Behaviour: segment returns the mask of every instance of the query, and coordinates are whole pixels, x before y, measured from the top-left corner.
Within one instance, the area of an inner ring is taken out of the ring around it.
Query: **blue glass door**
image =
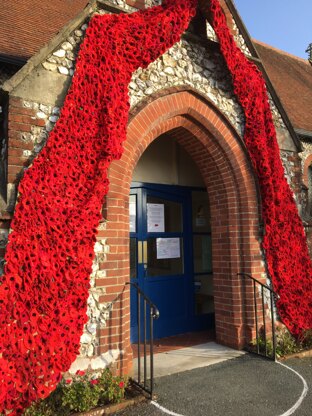
[[[130,270],[131,278],[157,306],[160,312],[160,317],[155,323],[154,333],[156,338],[164,337],[199,329],[203,326],[209,326],[207,320],[203,320],[202,325],[200,316],[196,311],[196,299],[198,288],[198,278],[194,274],[193,247],[192,212],[192,194],[190,190],[178,187],[141,185],[132,188],[130,198]],[[134,343],[137,338],[137,323],[136,298],[135,293],[131,293],[131,338]]]

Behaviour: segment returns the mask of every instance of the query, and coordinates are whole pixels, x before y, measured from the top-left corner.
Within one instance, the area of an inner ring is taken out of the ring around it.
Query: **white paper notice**
[[[130,232],[136,232],[136,202],[132,201],[130,201],[129,206],[130,225]]]
[[[180,238],[158,238],[156,239],[157,251],[157,259],[166,259],[179,258],[181,257],[180,248]]]
[[[147,231],[150,232],[163,232],[165,231],[164,210],[164,204],[156,204],[148,203],[147,206]]]

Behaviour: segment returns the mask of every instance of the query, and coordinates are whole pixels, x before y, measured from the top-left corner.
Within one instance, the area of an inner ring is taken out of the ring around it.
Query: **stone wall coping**
[[[134,406],[142,402],[147,400],[147,398],[144,392],[141,393],[141,394],[134,398],[124,400],[119,403],[104,406],[104,407],[95,408],[95,409],[86,412],[78,413],[73,413],[72,416],[95,416],[110,415],[115,414],[120,411],[126,409],[127,407]]]
[[[113,13],[118,13],[116,14],[125,13],[129,13],[128,11],[121,7],[110,2],[106,0],[97,0],[97,4],[99,8],[109,11]]]
[[[305,358],[312,357],[312,349],[308,349],[308,350],[299,351],[299,352],[291,354],[286,355],[279,358],[278,361],[284,361],[295,358]]]

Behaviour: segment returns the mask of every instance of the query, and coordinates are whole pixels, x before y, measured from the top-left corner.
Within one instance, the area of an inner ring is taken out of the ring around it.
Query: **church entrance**
[[[210,213],[208,195],[205,188],[198,186],[171,185],[160,183],[137,182],[132,183],[129,203],[130,225],[130,277],[160,310],[160,318],[155,322],[154,335],[156,339],[188,332],[205,330],[214,327],[213,275]],[[183,154],[184,170],[193,169],[193,178],[199,174],[186,152],[167,137],[161,137],[148,148],[134,176],[142,176],[144,165],[151,157],[154,161],[158,154],[168,154],[173,150],[171,163],[162,169],[163,182],[167,171],[167,182],[171,176],[170,172],[174,169],[179,174],[179,155]],[[138,335],[136,294],[134,289],[131,293],[131,341],[136,342]],[[155,180],[160,179],[155,169]],[[181,177],[176,182],[184,182]]]
[[[179,338],[186,332],[192,334],[210,332],[210,327],[215,326],[215,336],[218,343],[240,349],[253,339],[255,324],[253,319],[245,316],[245,299],[249,299],[248,287],[243,286],[239,272],[244,271],[261,280],[264,270],[260,248],[259,202],[251,166],[239,136],[226,118],[209,102],[193,91],[175,91],[154,99],[142,107],[134,109],[130,119],[122,157],[112,163],[109,169],[110,188],[103,211],[103,219],[98,236],[105,241],[105,250],[96,282],[98,287],[104,286],[99,301],[110,309],[107,326],[100,331],[100,348],[102,353],[110,350],[122,352],[119,365],[126,372],[132,367],[134,354],[130,343],[136,341],[138,333],[135,321],[137,310],[128,282],[136,282],[159,308],[160,318],[155,322],[155,337]],[[164,345],[165,339],[155,345]]]

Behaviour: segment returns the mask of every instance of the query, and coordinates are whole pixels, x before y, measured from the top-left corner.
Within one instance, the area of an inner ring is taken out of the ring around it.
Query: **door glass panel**
[[[207,192],[203,191],[192,191],[192,223],[194,232],[210,232],[210,210],[208,196]]]
[[[161,276],[176,275],[183,274],[183,238],[148,238],[147,243],[147,263],[146,276],[152,277],[153,276]]]
[[[147,195],[147,228],[148,232],[182,232],[183,228],[182,215],[182,205],[181,203]]]
[[[130,238],[130,278],[136,278],[137,274],[137,239],[135,238]]]
[[[194,262],[194,269],[195,273],[204,273],[212,271],[212,262],[211,235],[194,235],[193,238]]]
[[[129,218],[130,228],[130,232],[136,232],[137,224],[136,225],[137,213],[137,202],[136,200],[137,196],[135,195],[130,195],[129,204]]]
[[[195,277],[194,285],[195,295],[195,314],[198,315],[210,313],[214,313],[214,309],[213,288],[212,275],[203,275]]]

